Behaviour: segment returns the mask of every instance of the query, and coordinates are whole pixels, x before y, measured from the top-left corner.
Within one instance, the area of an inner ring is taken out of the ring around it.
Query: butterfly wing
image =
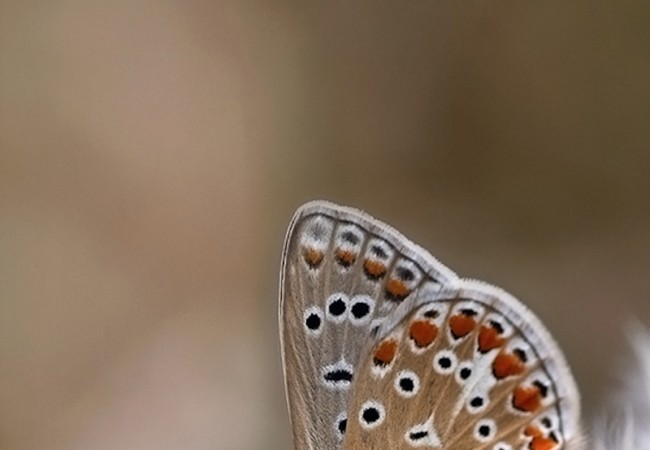
[[[301,207],[294,216],[286,236],[281,267],[280,294],[280,329],[283,365],[288,402],[296,449],[328,449],[341,448],[346,424],[351,387],[356,380],[360,356],[374,344],[374,335],[380,327],[391,326],[410,313],[417,298],[429,296],[447,286],[456,284],[458,279],[454,273],[396,231],[359,211],[323,202],[311,202]],[[421,271],[426,261],[427,273]]]
[[[355,385],[349,408],[350,419],[346,432],[344,449],[373,448],[409,449],[417,448],[511,450],[515,449],[548,450],[580,448],[580,407],[577,387],[560,350],[539,320],[517,300],[502,290],[478,281],[460,281],[457,287],[435,293],[428,299],[422,298],[411,312],[390,329],[379,331],[376,343],[359,364],[357,379],[365,380]],[[382,356],[386,347],[395,348],[389,360]]]

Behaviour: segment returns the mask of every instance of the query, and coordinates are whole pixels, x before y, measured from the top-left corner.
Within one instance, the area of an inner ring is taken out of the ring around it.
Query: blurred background
[[[587,418],[593,418],[624,371],[625,331],[631,318],[650,325],[650,2],[332,2],[91,1],[27,2],[0,0],[0,447],[4,449],[286,449],[291,447],[281,376],[276,318],[279,260],[285,229],[296,206],[317,197],[361,208],[398,228],[461,274],[491,281],[506,288],[534,309],[563,346],[582,390]]]

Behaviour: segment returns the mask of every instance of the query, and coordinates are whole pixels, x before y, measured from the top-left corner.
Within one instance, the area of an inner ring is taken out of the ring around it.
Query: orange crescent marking
[[[345,267],[352,265],[356,260],[356,253],[348,250],[337,249],[336,253],[336,257],[338,262]]]
[[[517,386],[514,390],[513,395],[513,406],[521,411],[528,412],[536,412],[541,406],[541,394],[538,387],[534,386],[530,387]]]
[[[305,248],[303,251],[303,256],[307,264],[312,268],[316,268],[322,263],[324,256],[323,252],[312,248]]]
[[[367,259],[364,262],[364,270],[367,275],[374,279],[378,279],[384,276],[387,270],[386,266],[382,263],[375,260]]]
[[[498,333],[494,328],[483,325],[480,330],[478,338],[478,348],[482,353],[486,353],[491,350],[499,347],[503,345],[506,339],[501,338]]]
[[[519,358],[512,354],[501,352],[494,360],[492,364],[493,375],[499,380],[511,376],[521,374],[526,368]]]
[[[429,322],[425,320],[415,320],[410,326],[409,331],[409,335],[411,339],[413,339],[417,347],[421,348],[429,346],[435,339],[437,335],[438,331],[438,327],[436,325]]]
[[[464,337],[472,331],[476,325],[476,321],[471,317],[461,314],[453,316],[449,319],[449,325],[451,329],[452,333],[454,337],[459,338]]]
[[[391,278],[386,285],[386,291],[394,298],[399,301],[407,297],[411,292],[409,288],[399,279]]]
[[[390,339],[381,342],[377,348],[374,353],[374,361],[376,365],[380,365],[384,366],[390,364],[393,360],[395,356],[398,344],[396,340]]]

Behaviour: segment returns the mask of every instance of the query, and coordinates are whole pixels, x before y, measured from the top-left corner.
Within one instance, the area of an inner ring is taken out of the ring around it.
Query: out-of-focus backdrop
[[[110,449],[290,449],[282,385],[276,319],[279,258],[286,225],[294,209],[307,199],[322,198],[362,208],[402,230],[461,274],[503,285],[535,310],[563,346],[582,390],[586,415],[592,418],[623,370],[626,320],[650,321],[650,2],[333,2],[89,1],[29,2],[2,0],[0,4],[0,448],[9,450]]]

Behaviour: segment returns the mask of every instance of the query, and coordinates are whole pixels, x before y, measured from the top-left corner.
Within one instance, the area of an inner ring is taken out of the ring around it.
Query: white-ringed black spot
[[[323,375],[325,381],[335,383],[346,383],[344,382],[351,383],[353,375],[350,371],[342,369],[334,370],[327,372]]]
[[[343,359],[342,359],[336,363],[325,366],[321,369],[321,373],[323,384],[330,389],[339,390],[343,390],[348,389],[352,382],[354,374],[354,369],[352,365],[348,363]]]
[[[348,296],[343,293],[335,293],[330,295],[326,301],[326,314],[328,319],[332,322],[336,323],[340,323],[346,319],[347,315],[346,313],[348,308],[349,300]]]
[[[345,313],[346,309],[346,305],[344,301],[340,298],[335,300],[328,306],[328,309],[329,313],[333,316],[339,316]]]
[[[471,414],[475,414],[480,412],[486,409],[488,405],[488,401],[481,395],[477,395],[470,398],[467,404],[467,409]]]
[[[353,245],[357,245],[360,241],[361,238],[351,231],[344,231],[341,235],[341,239]]]
[[[413,371],[407,370],[401,370],[395,378],[394,387],[399,395],[406,398],[410,398],[416,395],[420,388],[420,380],[418,376]]]
[[[369,400],[364,403],[361,408],[359,414],[359,421],[361,425],[364,429],[372,429],[378,426],[382,423],[385,418],[385,410],[382,404],[378,402],[373,400]]]
[[[412,447],[421,447],[425,446],[428,448],[439,448],[443,446],[433,424],[433,415],[424,422],[416,425],[407,430],[404,436],[405,441]]]
[[[489,442],[494,439],[496,432],[496,424],[494,420],[490,419],[480,419],[476,424],[474,428],[474,438],[481,443],[485,443]]]
[[[455,376],[456,380],[459,384],[464,384],[471,376],[473,372],[473,364],[469,361],[464,361],[459,363],[457,367]]]
[[[543,417],[540,421],[541,423],[545,428],[549,429],[553,428],[553,424],[551,419],[548,417]]]
[[[337,417],[334,423],[334,430],[335,434],[339,441],[343,439],[347,426],[347,416],[346,412],[341,412]]]
[[[512,446],[508,444],[503,442],[499,442],[492,447],[492,450],[513,450]]]
[[[370,311],[370,307],[367,303],[363,302],[358,302],[352,305],[351,312],[355,319],[361,319],[367,315],[368,315]]]
[[[303,323],[305,327],[305,331],[310,335],[314,336],[318,336],[322,330],[323,326],[323,313],[321,309],[317,306],[313,306],[306,309],[303,318],[304,318]]]
[[[321,319],[317,314],[313,313],[306,318],[306,319],[305,323],[308,329],[309,329],[313,331],[317,330],[320,327],[321,323]]]
[[[370,297],[366,295],[356,295],[350,301],[351,305],[350,310],[350,322],[354,325],[366,325],[371,318],[374,310],[375,301]]]
[[[403,378],[399,380],[399,385],[401,390],[407,392],[412,392],[414,389],[414,384],[412,379],[408,378]]]
[[[430,433],[427,431],[419,431],[415,432],[411,432],[409,435],[409,438],[414,441],[418,441],[423,439],[427,437]]]
[[[384,260],[388,258],[388,255],[384,249],[377,245],[372,245],[370,249],[371,253],[375,256]]]
[[[412,281],[415,279],[415,275],[412,270],[409,269],[405,267],[400,266],[396,268],[396,273],[399,278],[404,281]]]
[[[364,410],[362,414],[362,419],[363,417],[364,422],[369,423],[367,424],[373,423],[379,420],[380,416],[379,410],[373,407],[369,407]]]
[[[441,374],[446,375],[453,373],[455,369],[458,362],[456,355],[453,351],[446,350],[442,350],[435,355],[433,361],[433,366],[435,371]]]

